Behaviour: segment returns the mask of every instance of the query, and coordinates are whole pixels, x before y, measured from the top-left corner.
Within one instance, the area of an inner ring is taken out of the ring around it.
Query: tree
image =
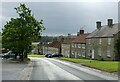
[[[116,57],[115,55],[115,60],[120,60],[120,30],[116,36],[115,47]]]
[[[23,62],[24,57],[27,57],[27,53],[31,50],[32,42],[32,40],[36,38],[41,36],[42,31],[46,29],[45,28],[42,24],[43,24],[43,20],[42,19],[39,21],[37,21],[31,13],[31,10],[28,8],[27,8],[25,4],[20,4],[20,6],[16,8],[15,7],[16,13],[20,16],[17,18],[11,18],[11,20],[5,25],[2,33],[3,47],[9,49],[18,53],[19,54],[21,54],[21,59]]]

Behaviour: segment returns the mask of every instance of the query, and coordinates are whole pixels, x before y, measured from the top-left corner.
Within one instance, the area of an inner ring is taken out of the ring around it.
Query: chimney
[[[69,32],[68,34],[68,38],[71,38],[71,34]]]
[[[84,34],[84,30],[81,29],[79,33],[82,34]]]
[[[97,21],[96,24],[98,30],[102,29],[101,28],[101,21]]]
[[[81,33],[77,32],[77,36],[79,36],[79,34]]]
[[[113,24],[113,19],[108,19],[108,25],[110,28]]]

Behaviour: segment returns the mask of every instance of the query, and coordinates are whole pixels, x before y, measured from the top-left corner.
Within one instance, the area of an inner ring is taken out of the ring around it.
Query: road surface
[[[79,65],[79,66],[72,63],[59,60],[51,58],[35,58],[31,59],[32,61],[33,62],[34,62],[32,73],[30,79],[31,80],[118,80],[118,77],[112,75],[101,73],[103,72],[99,72],[92,70],[91,70]]]

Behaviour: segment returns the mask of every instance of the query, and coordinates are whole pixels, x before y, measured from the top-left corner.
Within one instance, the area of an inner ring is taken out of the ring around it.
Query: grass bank
[[[91,60],[91,63],[90,60],[84,59],[80,59],[70,58],[66,58],[62,57],[64,58],[59,58],[59,59],[68,61],[76,63],[80,63],[81,65],[93,68],[97,69],[108,72],[113,73],[113,72],[117,72],[118,70],[118,63],[120,62],[108,61],[101,61]],[[119,70],[120,70],[120,69],[119,68]]]
[[[44,56],[45,55],[40,55],[34,54],[30,54],[29,53],[28,58],[43,58]]]

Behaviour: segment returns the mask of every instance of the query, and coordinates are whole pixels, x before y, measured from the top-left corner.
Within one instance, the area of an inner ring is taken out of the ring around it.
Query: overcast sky
[[[99,20],[102,22],[102,25],[106,25],[107,24],[107,20],[108,18],[112,18],[114,21],[114,23],[117,23],[118,21],[118,3],[116,2],[25,2],[26,6],[29,7],[32,11],[32,12],[37,20],[43,19],[43,25],[47,28],[45,29],[47,30],[43,31],[43,35],[67,35],[68,33],[75,34],[79,31],[82,26],[84,30],[86,31],[84,32],[91,32],[96,29],[96,21]],[[16,18],[18,16],[14,8],[19,6],[20,2],[3,2],[2,5],[2,15],[0,15],[0,16],[2,19],[2,27],[4,27],[4,26],[8,20],[12,17]],[[0,30],[1,32],[1,28]]]

